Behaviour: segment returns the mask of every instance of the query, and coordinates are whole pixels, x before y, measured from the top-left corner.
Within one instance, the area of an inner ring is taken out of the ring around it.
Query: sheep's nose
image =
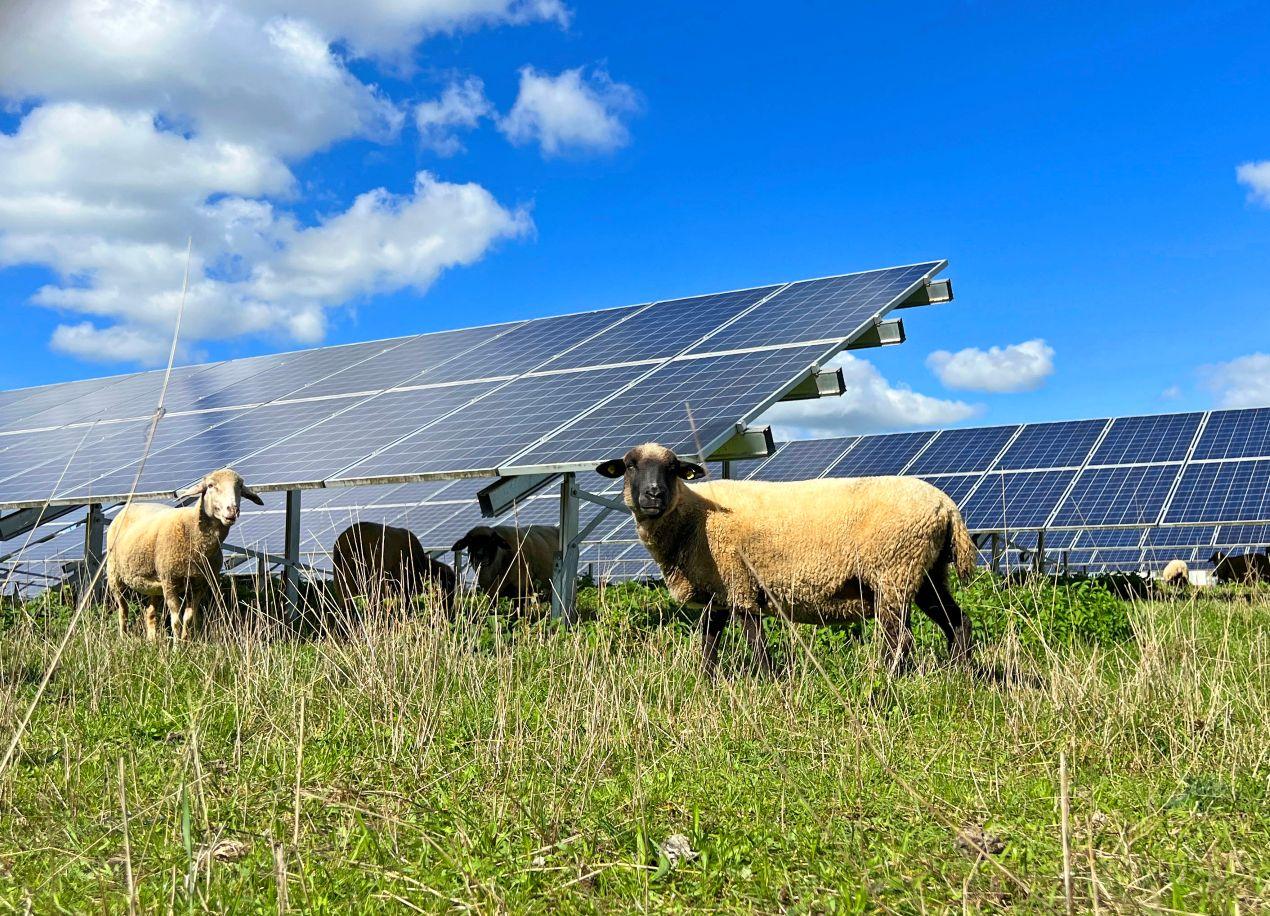
[[[646,486],[645,494],[651,497],[657,497],[663,494],[663,488],[658,484],[653,484]]]

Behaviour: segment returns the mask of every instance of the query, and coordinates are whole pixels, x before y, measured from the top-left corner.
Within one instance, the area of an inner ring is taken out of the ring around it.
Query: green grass
[[[1270,603],[1198,599],[1130,605],[1092,592],[1039,585],[1004,592],[985,576],[961,593],[983,636],[982,662],[1008,677],[984,678],[946,666],[935,628],[919,621],[918,671],[892,681],[882,676],[868,635],[768,624],[782,673],[768,680],[749,675],[741,635],[729,634],[718,683],[702,678],[693,623],[662,591],[634,586],[583,593],[588,621],[569,632],[540,621],[511,626],[419,620],[343,642],[291,640],[267,627],[216,626],[199,643],[173,648],[118,636],[104,611],[81,621],[0,785],[0,909],[46,912],[126,912],[130,863],[141,911],[278,912],[280,893],[292,911],[338,913],[460,910],[529,912],[926,912],[997,909],[1052,913],[1064,906],[1057,756],[1066,751],[1071,777],[1071,864],[1077,908],[1116,912],[1257,912],[1270,905]],[[7,745],[68,622],[68,609],[52,605],[7,612],[0,635],[0,739]],[[659,847],[675,833],[686,837],[695,855],[673,864]]]

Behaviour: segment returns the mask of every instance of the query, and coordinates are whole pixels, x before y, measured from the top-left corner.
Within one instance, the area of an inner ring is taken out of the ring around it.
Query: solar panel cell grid
[[[1014,426],[968,429],[944,430],[916,459],[906,473],[921,475],[981,471],[988,468],[1018,428]]]
[[[1126,548],[1139,546],[1147,529],[1137,528],[1129,529],[1112,529],[1090,530],[1080,531],[1075,546],[1082,548],[1098,548],[1109,547]]]
[[[1223,525],[1218,530],[1216,542],[1219,546],[1234,545],[1252,545],[1257,546],[1270,545],[1270,525],[1262,524],[1255,525]]]
[[[674,356],[741,311],[774,292],[780,286],[769,286],[754,289],[660,302],[649,307],[594,339],[552,359],[546,368],[558,369],[605,365],[630,360],[635,353],[642,359],[662,359]]]
[[[970,474],[923,478],[929,483],[946,493],[953,501],[961,505],[974,487],[981,480],[982,474]]]
[[[933,432],[912,432],[877,436],[863,437],[828,471],[827,476],[838,477],[863,476],[876,476],[898,474],[913,457],[933,436]]]
[[[986,477],[965,505],[963,512],[967,525],[972,529],[1036,528],[1044,526],[1057,498],[1069,484],[1075,471],[1038,471],[1036,472],[992,473]]]
[[[924,264],[866,272],[793,284],[695,348],[690,352],[707,352],[821,339],[843,338],[862,329],[861,325],[940,267],[939,261]]]
[[[641,442],[656,441],[681,454],[696,454],[699,440],[703,449],[730,432],[740,418],[751,416],[776,390],[793,384],[824,352],[824,347],[814,346],[681,360],[666,364],[638,384],[575,421],[542,444],[515,458],[514,466],[531,467],[574,461],[598,462],[624,453]]]
[[[761,479],[768,481],[796,481],[820,477],[843,451],[847,448],[851,440],[832,439],[828,440],[807,440],[786,442],[762,467]]]
[[[1202,418],[1200,412],[1157,416],[1124,417],[1113,420],[1107,435],[1091,457],[1090,465],[1102,465],[1179,461],[1184,459]]]
[[[1070,422],[1027,425],[1002,456],[996,467],[1003,470],[1078,467],[1083,464],[1098,437],[1106,426],[1106,419]]]
[[[1088,468],[1080,474],[1072,491],[1059,510],[1052,523],[1057,526],[1099,526],[1145,524],[1155,524],[1165,499],[1179,471],[1179,465],[1149,465],[1129,468]]]
[[[1196,445],[1194,460],[1245,458],[1270,455],[1270,408],[1216,411],[1211,414],[1207,424]]]
[[[1188,526],[1186,527],[1165,527],[1149,529],[1145,542],[1147,546],[1160,548],[1175,547],[1184,547],[1210,544],[1216,531],[1214,526]]]
[[[1256,460],[1193,464],[1186,467],[1164,521],[1176,523],[1256,521],[1270,517],[1270,460]]]

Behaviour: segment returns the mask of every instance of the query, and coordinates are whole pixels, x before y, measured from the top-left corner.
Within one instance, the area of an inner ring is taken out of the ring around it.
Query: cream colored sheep
[[[521,605],[537,596],[550,596],[555,556],[559,546],[559,528],[555,526],[535,525],[525,526],[502,525],[474,527],[452,547],[453,551],[466,550],[477,575],[477,587],[492,597],[506,597]]]
[[[919,479],[896,477],[813,480],[787,483],[727,480],[688,485],[684,482],[704,476],[704,470],[656,444],[646,444],[596,468],[604,477],[625,478],[624,499],[634,514],[640,538],[659,565],[675,599],[708,606],[703,647],[706,669],[714,670],[719,633],[733,611],[742,615],[750,641],[762,661],[766,655],[758,619],[765,614],[780,614],[800,623],[842,623],[877,616],[893,671],[907,664],[913,639],[908,627],[909,605],[914,601],[942,629],[954,658],[970,660],[970,625],[948,590],[947,571],[951,564],[963,579],[973,571],[976,550],[955,503],[945,493]]]
[[[1189,585],[1189,567],[1182,559],[1174,559],[1165,566],[1161,575],[1161,581],[1165,586],[1182,587]]]
[[[174,638],[187,639],[200,627],[202,604],[217,586],[222,564],[222,545],[230,529],[239,516],[242,497],[261,506],[262,499],[245,486],[239,474],[227,468],[210,473],[197,484],[178,493],[178,497],[198,496],[196,504],[182,508],[150,503],[131,504],[120,511],[107,530],[106,558],[109,587],[116,601],[121,635],[126,630],[127,612],[124,589],[135,591],[146,599],[145,623],[147,639],[157,640],[161,607],[166,606]]]

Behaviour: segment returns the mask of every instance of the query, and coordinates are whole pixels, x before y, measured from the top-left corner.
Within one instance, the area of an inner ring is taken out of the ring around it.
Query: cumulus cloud
[[[11,133],[0,133],[0,267],[42,264],[59,278],[34,295],[33,302],[68,315],[50,341],[55,349],[87,359],[154,363],[165,357],[179,301],[187,235],[194,241],[184,329],[188,343],[257,333],[308,344],[323,340],[330,310],[352,299],[407,287],[424,290],[446,269],[475,262],[500,240],[520,236],[532,229],[526,210],[504,206],[478,184],[455,184],[421,172],[411,188],[366,190],[349,205],[305,226],[289,208],[301,193],[291,167],[322,148],[351,137],[385,141],[395,138],[406,112],[348,68],[344,54],[391,55],[432,33],[496,22],[567,21],[565,7],[549,0],[381,0],[352,5],[314,0],[298,12],[294,4],[230,0],[49,0],[0,7],[0,96],[26,112]],[[443,92],[428,124],[443,145],[449,132],[489,113],[478,79]]]
[[[1200,370],[1201,378],[1208,389],[1216,393],[1219,406],[1225,408],[1259,407],[1270,406],[1270,354],[1258,352],[1240,357],[1233,360],[1204,367]]]
[[[597,70],[587,75],[582,68],[567,70],[556,76],[540,73],[531,66],[521,69],[518,96],[510,112],[500,123],[500,128],[514,145],[538,142],[544,156],[556,156],[568,153],[607,152],[620,148],[629,142],[629,132],[623,119],[640,109],[639,97],[630,86],[612,80],[604,70]]]
[[[455,134],[457,130],[475,128],[482,118],[491,116],[493,109],[491,104],[484,94],[484,84],[479,78],[469,77],[462,82],[450,83],[438,98],[420,103],[415,107],[415,121],[423,145],[443,156],[451,156],[463,151],[463,145]]]
[[[1038,388],[1053,371],[1054,350],[1041,339],[1033,339],[1021,343],[987,349],[967,348],[953,353],[945,350],[935,351],[928,356],[927,365],[946,387],[953,389],[1002,393],[1028,391]]]
[[[1265,206],[1270,206],[1270,160],[1241,163],[1236,169],[1237,182],[1249,188],[1249,199]]]
[[[977,416],[982,408],[961,401],[940,399],[914,391],[905,385],[892,385],[868,360],[843,353],[830,362],[830,368],[841,367],[847,389],[842,396],[778,404],[768,411],[760,422],[772,424],[778,438],[828,437],[947,425]]]

